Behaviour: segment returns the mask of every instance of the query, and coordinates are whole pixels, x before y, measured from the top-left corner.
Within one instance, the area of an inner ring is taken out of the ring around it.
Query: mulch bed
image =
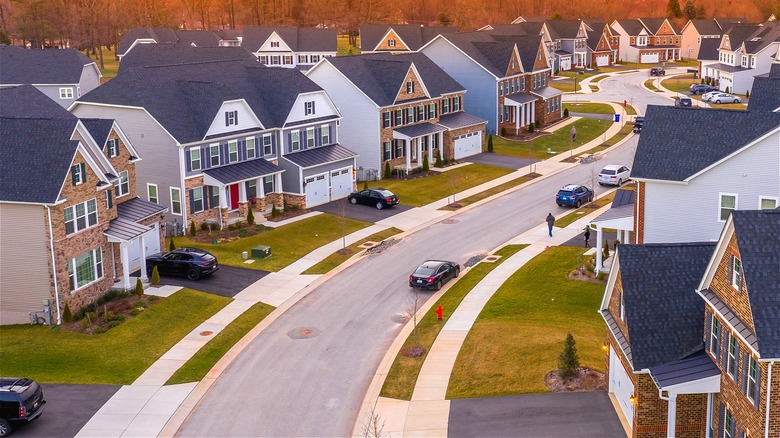
[[[606,391],[607,387],[607,380],[605,374],[599,372],[588,368],[580,368],[578,376],[566,379],[562,379],[558,370],[554,370],[548,373],[545,377],[545,382],[548,388],[554,392],[573,392],[596,391]]]
[[[97,313],[91,312],[81,320],[63,324],[58,327],[62,330],[86,334],[99,334],[109,330],[113,326],[120,324],[151,307],[164,300],[164,298],[156,297],[152,297],[147,295],[141,296],[131,294],[113,300],[98,306]],[[109,315],[108,319],[104,315]]]

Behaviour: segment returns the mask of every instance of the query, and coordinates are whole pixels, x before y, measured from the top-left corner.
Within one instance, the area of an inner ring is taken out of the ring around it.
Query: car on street
[[[10,378],[2,377],[0,380],[0,437],[7,437],[17,425],[26,423],[37,419],[44,411],[46,404],[44,397],[43,390],[39,384],[31,379],[23,378]]]
[[[147,272],[150,276],[155,266],[156,266],[160,275],[166,275],[185,276],[190,280],[197,280],[203,277],[211,275],[219,269],[218,261],[216,257],[207,251],[202,249],[189,247],[182,247],[161,255],[150,256],[146,258]]]
[[[434,260],[428,260],[421,264],[409,277],[409,286],[414,288],[440,290],[443,284],[453,278],[458,278],[460,271],[460,267],[458,263],[450,261]]]
[[[739,97],[736,96],[729,93],[718,93],[711,97],[710,102],[715,104],[730,103],[739,103],[740,101]]]
[[[347,198],[351,204],[362,204],[374,206],[379,210],[399,204],[400,201],[397,195],[393,194],[391,191],[381,188],[369,188],[359,191],[350,193]]]
[[[700,83],[696,83],[691,85],[689,89],[690,93],[694,95],[699,94],[703,94],[711,91],[715,91],[719,90],[715,87],[706,84]]]
[[[722,93],[718,90],[714,91],[712,91],[702,94],[702,98],[701,96],[702,101],[709,102],[713,96],[718,95],[716,94]]]
[[[692,107],[692,99],[688,97],[677,96],[679,97],[675,97],[675,101],[674,105],[680,107]]]
[[[633,125],[633,132],[636,133],[641,133],[642,127],[643,129],[644,120],[644,116],[636,116]]]
[[[593,190],[583,185],[571,184],[563,187],[559,190],[556,196],[556,202],[558,206],[565,206],[563,205],[580,207],[584,203],[590,202],[593,200],[594,194]]]
[[[615,185],[620,186],[625,182],[629,181],[630,177],[630,170],[627,166],[610,164],[604,167],[600,172],[598,176],[598,183],[601,185]]]
[[[665,69],[663,68],[655,67],[650,69],[650,76],[664,76],[665,74]]]

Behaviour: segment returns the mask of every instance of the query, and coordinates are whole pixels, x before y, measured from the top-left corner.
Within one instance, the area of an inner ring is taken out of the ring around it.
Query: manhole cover
[[[288,336],[293,339],[305,339],[317,337],[321,334],[321,330],[311,327],[298,327],[288,332]]]
[[[408,320],[407,316],[402,314],[396,314],[390,319],[394,322],[399,324],[403,324],[407,322]]]
[[[378,242],[369,241],[365,242],[358,246],[361,248],[370,248],[375,246],[378,245]]]
[[[440,222],[443,224],[455,224],[459,222],[458,220],[454,219],[446,219]]]
[[[199,334],[202,336],[209,336],[213,334],[213,332],[211,331],[201,331]]]
[[[486,257],[482,260],[483,262],[492,263],[500,259],[502,257],[500,256],[491,255]]]

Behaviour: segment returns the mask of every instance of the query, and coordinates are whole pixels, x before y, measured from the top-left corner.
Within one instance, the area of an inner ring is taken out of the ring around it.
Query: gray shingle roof
[[[129,241],[142,235],[151,229],[151,227],[134,222],[121,218],[117,218],[109,222],[109,228],[103,233],[106,235],[124,241]]]
[[[251,52],[257,52],[274,31],[294,52],[335,52],[337,49],[337,29],[333,28],[302,28],[291,26],[251,26],[243,28],[243,33],[242,46]]]
[[[267,68],[255,63],[247,63],[236,61],[223,61],[185,64],[174,66],[145,67],[129,69],[107,83],[85,95],[79,101],[143,107],[182,144],[202,140],[223,102],[229,100],[244,99],[259,119],[266,129],[282,126],[300,93],[323,90],[298,70],[281,68]]]
[[[718,23],[715,19],[693,19],[690,24],[697,30],[700,35],[722,35],[722,30]]]
[[[582,22],[581,20],[546,20],[545,24],[550,32],[550,36],[554,39],[576,39]]]
[[[114,121],[113,119],[99,119],[92,118],[88,119],[80,119],[92,137],[100,148],[103,149],[110,134]]]
[[[452,130],[475,125],[487,123],[487,121],[476,116],[460,111],[461,112],[450,113],[442,115],[439,119],[438,124]]]
[[[768,76],[762,77],[758,76],[754,78],[749,101],[748,102],[748,110],[753,111],[766,111],[770,112],[780,110],[780,63],[776,63],[772,65]]]
[[[0,117],[7,118],[76,118],[71,113],[33,86],[25,84],[21,86],[0,88]]]
[[[136,198],[122,202],[117,204],[117,213],[119,218],[135,222],[145,219],[154,215],[159,214],[167,210],[167,207],[141,199],[136,197]]]
[[[199,47],[218,47],[220,42],[220,37],[214,32],[206,30],[177,30],[175,31],[178,43]]]
[[[755,333],[745,322],[740,319],[738,315],[731,310],[725,302],[721,300],[719,296],[709,289],[707,289],[700,292],[704,299],[708,301],[723,318],[751,347],[757,351],[760,351]]]
[[[644,126],[638,144],[632,168],[632,178],[658,180],[683,181],[741,148],[765,134],[780,127],[780,113],[693,108],[648,105]],[[719,141],[711,141],[715,137]]]
[[[398,55],[393,55],[388,53],[374,54],[327,58],[327,60],[361,90],[380,107],[393,105],[405,78],[413,62],[420,76],[420,79],[432,97],[437,97],[445,94],[466,90],[463,86],[458,83],[422,53],[413,53]]]
[[[612,203],[610,209],[600,215],[594,220],[591,222],[598,222],[615,219],[632,217],[633,216],[635,192],[633,190],[619,189],[616,192]]]
[[[766,22],[760,27],[744,41],[746,52],[751,54],[755,54],[767,47],[769,45],[775,42],[780,42],[780,22],[774,21],[770,22]],[[776,53],[770,53],[771,57]]]
[[[643,24],[639,20],[633,19],[621,19],[616,21],[629,36],[637,36],[643,30],[647,30]],[[649,34],[653,32],[648,31]]]
[[[167,28],[134,28],[129,30],[119,41],[117,53],[120,55],[124,55],[138,39],[151,39],[158,43],[173,43],[177,41],[175,30]]]
[[[720,44],[720,38],[704,38],[701,42],[698,56],[697,60],[719,60],[719,55],[718,48]]]
[[[736,50],[741,44],[753,34],[761,28],[757,25],[740,25],[733,25],[729,30],[724,33],[724,35],[728,35],[730,44],[732,50]]]
[[[120,73],[130,68],[141,67],[173,65],[201,62],[235,60],[253,62],[258,62],[256,57],[242,47],[194,47],[188,44],[178,43],[162,43],[160,44],[140,44],[122,58],[119,68]]]
[[[539,51],[542,40],[542,36],[537,34],[530,34],[526,36],[518,36],[496,35],[494,36],[495,40],[512,42],[516,45],[521,63],[525,72],[528,73],[534,71],[534,67],[537,55]]]
[[[742,263],[745,283],[748,293],[755,331],[762,358],[780,358],[780,268],[780,218],[780,209],[773,210],[735,210],[732,214],[736,237]]]
[[[94,64],[93,61],[75,49],[26,49],[21,47],[0,45],[0,84],[78,84],[85,65]]]
[[[701,350],[688,357],[650,368],[651,377],[656,385],[659,389],[690,382],[710,377],[720,376],[721,373],[719,368],[704,350]]]
[[[260,177],[282,172],[282,170],[273,164],[263,159],[252,160],[215,168],[203,171],[204,173],[225,184],[229,184]]]
[[[323,146],[289,154],[282,156],[289,161],[303,168],[307,168],[325,164],[354,158],[358,155],[350,150],[338,144]]]
[[[428,122],[423,122],[411,125],[393,128],[393,131],[405,136],[412,138],[418,137],[439,132],[443,132],[447,129],[442,126],[436,124]]]
[[[655,34],[659,32],[663,23],[666,20],[663,18],[641,18],[639,19],[642,23],[651,33],[651,34]],[[673,31],[677,34],[679,34],[679,31],[674,24],[670,21],[668,21],[669,25]]]
[[[440,34],[448,34],[457,32],[457,28],[449,26],[440,26],[428,27],[410,24],[364,24],[360,26],[360,46],[363,51],[370,51],[374,50],[384,36],[391,28],[406,45],[412,51],[416,51],[435,37]]]
[[[51,119],[22,119],[0,118],[0,196],[0,201],[35,203],[47,203],[51,204],[56,202],[61,188],[69,174],[69,169],[79,142],[70,139],[78,122],[76,117]],[[35,150],[45,144],[46,154]],[[97,182],[88,180],[87,183],[95,184]]]
[[[625,319],[633,357],[632,366],[635,371],[656,366],[686,357],[701,348],[703,340],[704,303],[696,292],[696,288],[701,280],[716,243],[703,243],[652,244],[636,245],[622,244],[618,246],[617,254],[622,282]]]

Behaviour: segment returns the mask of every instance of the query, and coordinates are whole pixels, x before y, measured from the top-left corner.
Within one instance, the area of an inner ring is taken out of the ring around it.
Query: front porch
[[[403,155],[397,154],[402,150],[396,145],[394,159],[403,157],[404,163],[400,165],[394,165],[393,168],[400,168],[407,173],[413,169],[423,166],[424,159],[426,156],[430,167],[435,161],[434,150],[440,149],[443,144],[443,134],[446,128],[434,123],[425,122],[413,125],[401,127],[393,129],[393,138],[394,142],[402,142],[402,147]]]

